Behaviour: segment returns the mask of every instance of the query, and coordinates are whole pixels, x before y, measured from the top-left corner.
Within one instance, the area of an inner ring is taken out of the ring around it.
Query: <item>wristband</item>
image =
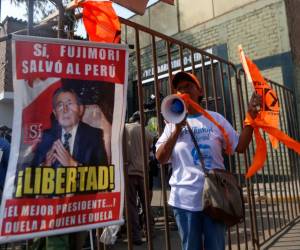
[[[250,112],[247,112],[246,117],[243,123],[244,127],[246,126],[250,126],[249,125],[253,127],[255,126],[255,121],[254,120],[249,113]]]

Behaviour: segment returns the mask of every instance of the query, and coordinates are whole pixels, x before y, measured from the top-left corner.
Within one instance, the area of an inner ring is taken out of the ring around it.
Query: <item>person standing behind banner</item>
[[[139,212],[137,206],[137,197],[139,197],[145,216],[146,206],[144,187],[144,180],[143,157],[141,140],[142,138],[140,120],[140,115],[138,111],[136,111],[129,120],[129,123],[125,124],[125,140],[126,154],[127,164],[126,169],[128,176],[128,194],[127,194],[129,218],[131,224],[132,234],[132,238],[133,244],[137,245],[141,245],[143,243],[141,234],[140,230],[139,217]],[[145,129],[145,136],[147,151],[146,159],[149,159],[149,153],[152,143],[152,136],[149,131]]]
[[[148,120],[147,127],[146,126],[147,129],[151,134],[153,138],[153,142],[151,148],[149,158],[149,187],[150,203],[152,202],[153,194],[154,177],[156,177],[158,176],[159,168],[159,164],[156,158],[155,154],[156,150],[155,145],[157,141],[158,137],[158,131],[157,118],[154,116]]]
[[[171,191],[168,204],[173,207],[174,214],[181,238],[183,250],[196,250],[203,249],[221,250],[225,249],[225,225],[212,219],[207,215],[202,212],[203,208],[203,204],[201,204],[204,181],[204,174],[200,166],[200,160],[186,125],[187,122],[193,131],[203,157],[205,168],[210,169],[216,168],[225,169],[223,155],[223,150],[227,147],[223,134],[216,125],[209,120],[202,114],[188,105],[188,114],[185,120],[178,124],[167,123],[165,127],[164,131],[156,144],[156,157],[161,164],[172,162],[172,175],[169,182],[171,187]],[[226,119],[217,112],[207,111],[214,119],[218,124],[224,128],[228,135],[231,146],[231,155],[235,152],[243,153],[246,150],[252,138],[253,128],[249,126],[245,126],[239,136]],[[200,104],[203,97],[203,91],[202,86],[196,77],[192,74],[184,72],[179,72],[174,77],[171,83],[178,94],[188,94],[193,101]],[[249,104],[248,111],[254,120],[258,113],[257,107],[261,105],[261,99],[259,95],[253,94]],[[201,242],[204,235],[204,244]]]
[[[6,174],[8,166],[9,160],[10,149],[10,145],[8,141],[6,139],[2,138],[0,138],[0,193],[2,198],[2,194],[4,187]]]

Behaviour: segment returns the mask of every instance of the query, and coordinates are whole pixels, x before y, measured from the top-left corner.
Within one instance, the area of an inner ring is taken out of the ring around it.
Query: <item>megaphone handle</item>
[[[195,146],[199,159],[201,163],[200,166],[205,174],[206,173],[208,172],[205,168],[204,158],[201,152],[198,144],[196,140],[193,132],[188,122],[186,120],[186,124],[189,132],[191,136],[193,142]]]

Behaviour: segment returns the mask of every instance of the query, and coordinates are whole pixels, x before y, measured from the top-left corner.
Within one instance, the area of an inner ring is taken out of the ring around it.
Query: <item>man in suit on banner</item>
[[[38,145],[35,154],[32,164],[32,166],[52,166],[54,167],[65,166],[94,165],[94,166],[107,164],[107,155],[105,149],[103,137],[103,131],[100,129],[92,127],[81,121],[84,111],[84,107],[80,99],[73,89],[62,87],[55,91],[52,99],[53,109],[53,113],[56,119],[51,129],[44,131],[41,141]]]

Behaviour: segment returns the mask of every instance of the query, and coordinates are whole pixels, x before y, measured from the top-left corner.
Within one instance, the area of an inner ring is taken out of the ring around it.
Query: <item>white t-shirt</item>
[[[204,181],[204,174],[199,164],[201,164],[196,150],[190,134],[186,126],[184,127],[179,135],[169,161],[172,165],[172,175],[169,182],[171,189],[169,200],[169,205],[179,208],[194,211],[199,211],[203,210],[202,205],[202,193]],[[202,115],[188,115],[187,121],[192,129],[200,149],[202,155],[204,159],[205,166],[207,169],[214,168],[219,168],[224,169],[224,162],[222,152],[226,147],[223,135],[219,129],[210,121]],[[228,121],[223,116],[216,112],[208,111],[212,116],[226,131],[229,137],[233,154],[238,143],[239,136]],[[163,133],[156,144],[156,149],[168,139],[175,128],[175,124],[167,123]]]

